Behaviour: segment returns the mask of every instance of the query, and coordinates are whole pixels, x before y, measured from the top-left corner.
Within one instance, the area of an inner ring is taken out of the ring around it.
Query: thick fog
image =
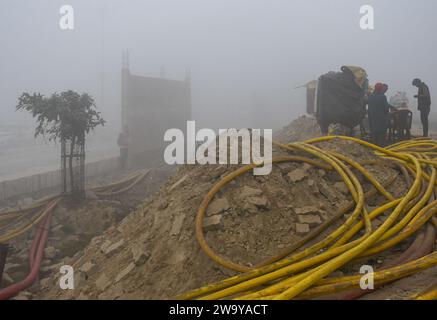
[[[405,0],[367,1],[361,0],[269,0],[73,0],[69,1],[47,0],[0,0],[0,125],[24,124],[31,130],[35,124],[27,114],[14,112],[18,97],[23,91],[49,93],[70,89],[90,93],[95,98],[99,109],[108,122],[104,129],[98,128],[97,136],[115,136],[120,127],[120,81],[122,49],[130,50],[130,73],[149,76],[160,76],[161,70],[165,70],[165,77],[184,80],[186,68],[191,69],[193,117],[200,125],[215,128],[239,127],[278,128],[305,112],[305,90],[295,88],[329,71],[338,71],[342,65],[359,65],[367,70],[371,84],[382,80],[390,85],[389,96],[397,91],[407,91],[412,102],[416,89],[411,86],[412,79],[418,77],[429,85],[433,100],[437,100],[435,18],[437,14],[437,6],[434,1],[424,0],[413,1]],[[371,4],[375,10],[375,31],[362,31],[359,26],[361,5]],[[60,7],[66,4],[73,6],[75,16],[75,30],[59,29]],[[116,150],[115,137],[112,145],[106,148]]]

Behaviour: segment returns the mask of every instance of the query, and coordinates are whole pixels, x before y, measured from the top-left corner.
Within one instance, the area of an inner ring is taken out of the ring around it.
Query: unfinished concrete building
[[[129,56],[128,52],[123,52],[122,81],[122,127],[127,126],[130,133],[129,162],[130,166],[163,163],[164,139],[164,135],[165,131],[171,128],[178,128],[185,131],[186,121],[191,120],[191,81],[188,71],[183,81],[161,78],[142,76],[131,74],[129,66]]]

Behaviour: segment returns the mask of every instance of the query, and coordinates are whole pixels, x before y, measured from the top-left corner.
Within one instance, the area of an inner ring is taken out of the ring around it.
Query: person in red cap
[[[390,108],[385,92],[388,90],[388,86],[381,83],[376,83],[374,93],[369,96],[368,101],[368,110],[369,124],[372,142],[377,145],[381,146],[385,146],[386,142],[386,138],[388,125],[388,115]]]
[[[382,92],[384,87],[385,86],[381,83],[376,83],[374,93],[377,93],[378,94]]]

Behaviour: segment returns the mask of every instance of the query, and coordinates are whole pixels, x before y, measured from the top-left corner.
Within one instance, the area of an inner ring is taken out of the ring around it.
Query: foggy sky
[[[193,117],[202,127],[219,128],[251,126],[261,128],[276,128],[286,124],[305,111],[305,91],[292,89],[329,71],[338,71],[342,65],[359,65],[367,70],[371,84],[380,81],[390,84],[389,96],[397,91],[407,91],[412,102],[416,89],[411,86],[412,78],[419,77],[429,85],[433,100],[437,103],[437,81],[435,76],[437,44],[434,21],[437,16],[437,3],[427,0],[410,1],[406,0],[304,0],[300,1],[284,0],[71,0],[0,0],[0,124],[29,122],[29,116],[14,111],[18,96],[24,91],[37,91],[46,94],[69,89],[91,93],[96,99],[98,107],[108,121],[108,127],[118,131],[120,124],[120,74],[122,49],[130,50],[130,73],[149,76],[159,76],[161,66],[165,66],[167,77],[183,80],[186,67],[191,69],[192,83]],[[59,28],[59,8],[66,3],[75,8],[75,31],[64,31]],[[359,28],[360,5],[371,4],[375,9],[375,31],[364,31]],[[101,70],[104,74],[104,100],[101,100]]]

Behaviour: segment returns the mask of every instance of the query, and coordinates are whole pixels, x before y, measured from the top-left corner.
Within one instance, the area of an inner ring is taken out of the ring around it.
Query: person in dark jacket
[[[382,83],[376,83],[374,93],[371,94],[368,99],[368,114],[371,137],[373,143],[379,146],[385,146],[386,141],[386,137],[388,125],[388,115],[390,108],[390,106],[387,100],[385,93],[387,90]]]
[[[126,125],[125,127],[124,125],[122,133],[121,131],[118,137],[117,142],[117,143],[120,149],[120,166],[123,171],[127,168],[128,156],[128,151],[130,140],[130,136],[129,129]]]
[[[418,94],[413,97],[418,98],[418,109],[420,112],[421,121],[423,126],[423,136],[428,138],[428,133],[429,121],[428,119],[430,111],[431,103],[430,91],[427,85],[419,79],[414,79],[412,84],[418,88]]]

